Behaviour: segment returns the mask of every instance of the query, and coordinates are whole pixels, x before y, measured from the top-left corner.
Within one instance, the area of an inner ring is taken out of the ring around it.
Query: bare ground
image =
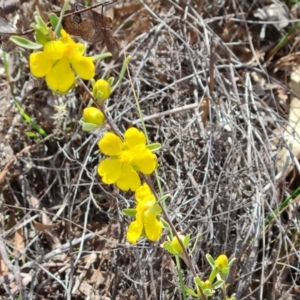
[[[129,71],[119,88],[112,96],[107,107],[112,119],[122,132],[131,125],[140,126],[133,95],[135,90],[145,118],[150,141],[162,143],[159,172],[164,191],[172,196],[168,201],[169,215],[178,231],[191,235],[192,245],[196,242],[192,260],[200,277],[205,278],[209,273],[209,266],[204,256],[208,253],[215,257],[222,253],[237,258],[228,280],[230,293],[237,293],[237,299],[300,299],[299,244],[299,205],[294,200],[269,223],[268,218],[299,185],[298,171],[280,176],[277,165],[280,149],[285,145],[283,134],[289,113],[290,78],[292,67],[297,65],[298,35],[296,30],[279,50],[274,48],[295,23],[287,22],[297,19],[291,6],[276,0],[276,16],[260,17],[256,15],[263,9],[269,13],[271,1],[130,1],[119,1],[106,13],[114,18],[114,34],[122,49],[119,60],[101,62],[97,68],[97,77],[118,76],[124,55],[132,55]],[[89,99],[80,85],[66,96],[53,95],[43,82],[36,86],[29,74],[27,61],[29,52],[17,49],[8,54],[10,79],[4,74],[2,54],[0,91],[1,127],[1,181],[0,298],[6,299],[182,299],[174,259],[159,247],[166,235],[156,244],[143,240],[135,246],[129,245],[124,235],[130,218],[122,216],[122,209],[134,206],[133,196],[101,183],[95,168],[102,157],[97,149],[97,142],[106,130],[89,133],[83,132],[78,121]],[[7,16],[12,22],[17,15],[22,17],[30,25],[33,11],[38,8],[45,14],[60,7],[62,1],[31,1],[10,1]],[[37,135],[33,139],[27,132],[36,132],[17,112],[14,100],[47,132],[47,138]],[[89,46],[88,51],[91,55],[106,49],[100,44]],[[192,273],[183,263],[186,284],[192,285]],[[65,108],[58,111],[55,106],[64,104]],[[196,240],[198,232],[202,237]]]

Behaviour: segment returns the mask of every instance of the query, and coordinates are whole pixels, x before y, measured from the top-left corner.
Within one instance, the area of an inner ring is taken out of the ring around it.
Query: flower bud
[[[212,284],[209,280],[205,280],[207,281],[202,282],[202,288],[205,289],[212,289]]]
[[[93,124],[99,126],[103,125],[105,118],[102,112],[98,109],[94,107],[88,107],[83,110],[83,122]]]
[[[176,236],[174,236],[171,242],[171,245],[174,250],[179,254],[183,253],[183,250]],[[182,242],[183,242],[183,241],[185,237],[184,235],[180,234],[178,234],[178,235]]]
[[[109,83],[105,80],[104,79],[101,79],[97,80],[93,88],[93,94],[95,98],[101,101],[103,101],[107,99],[110,96],[111,92],[111,87]]]
[[[45,45],[48,41],[49,43],[49,39],[47,34],[45,34],[40,30],[36,30],[35,33],[35,38],[38,43],[42,45]]]
[[[228,269],[228,259],[226,255],[225,254],[221,254],[215,261],[215,264],[219,271],[223,273]]]

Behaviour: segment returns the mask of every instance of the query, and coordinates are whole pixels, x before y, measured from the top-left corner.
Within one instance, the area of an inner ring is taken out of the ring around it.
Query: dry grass
[[[279,181],[276,163],[278,152],[283,144],[282,134],[288,111],[288,80],[298,47],[296,35],[276,54],[269,57],[270,52],[292,25],[280,29],[264,20],[255,19],[254,12],[270,3],[266,1],[145,1],[120,1],[114,6],[115,35],[124,53],[133,57],[129,67],[131,78],[127,76],[110,101],[107,109],[120,130],[124,131],[131,124],[140,125],[134,101],[132,86],[136,90],[151,141],[162,143],[159,172],[164,191],[173,195],[168,201],[169,215],[178,231],[191,234],[193,244],[197,234],[202,233],[191,258],[201,277],[205,278],[210,270],[204,255],[209,252],[214,258],[221,253],[237,258],[228,281],[231,293],[237,292],[237,299],[299,299],[299,207],[297,203],[291,204],[266,227],[267,218],[297,186],[284,178]],[[82,132],[78,121],[87,102],[84,90],[79,87],[65,97],[54,96],[44,84],[38,88],[32,87],[26,62],[27,51],[14,51],[9,56],[11,77],[16,79],[9,84],[5,76],[1,75],[2,176],[0,253],[2,257],[0,267],[0,294],[3,299],[140,299],[181,299],[177,273],[173,259],[160,248],[160,243],[140,242],[136,247],[126,243],[125,234],[129,220],[121,214],[122,209],[134,206],[132,193],[125,194],[101,183],[94,169],[101,157],[97,149],[97,143],[104,130],[89,134]],[[25,133],[32,130],[18,115],[11,101],[13,93],[26,112],[51,135],[41,140],[27,138]],[[117,76],[122,64],[122,58],[117,63],[105,62],[98,66],[98,77]],[[27,1],[16,12],[31,16],[35,1]],[[190,271],[183,265],[187,285],[193,283]],[[66,104],[66,109],[58,114],[53,105]],[[98,53],[102,48],[90,45],[89,53]],[[49,13],[50,4],[39,6]],[[266,39],[260,36],[265,25]],[[295,19],[288,9],[287,14],[290,19]]]

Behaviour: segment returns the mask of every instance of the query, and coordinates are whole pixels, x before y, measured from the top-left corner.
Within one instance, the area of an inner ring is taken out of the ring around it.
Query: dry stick
[[[146,182],[149,186],[152,192],[155,197],[157,202],[160,206],[162,210],[163,214],[163,215],[165,219],[169,225],[172,231],[173,235],[175,235],[183,251],[185,259],[189,267],[193,274],[194,278],[197,277],[197,273],[196,272],[192,261],[180,237],[168,215],[164,208],[162,204],[160,203],[155,190],[152,184],[148,178],[143,174],[141,174],[142,177]],[[204,300],[208,298],[205,296],[201,287],[199,287],[200,293]]]
[[[110,127],[111,131],[116,134],[119,138],[123,139],[122,135],[119,133],[117,129],[112,122],[112,121],[108,115],[107,115],[105,111],[104,106],[101,102],[101,105],[98,100],[94,98],[90,91],[86,85],[83,81],[82,79],[81,81],[82,83],[84,88],[91,98],[93,102],[94,105],[102,112],[104,116],[106,121]]]
[[[14,277],[19,288],[19,290],[23,300],[29,299],[26,293],[25,287],[24,287],[20,273],[20,268],[16,267],[18,266],[13,266],[13,265],[10,261],[7,255],[6,249],[5,248],[5,244],[2,238],[0,236],[0,255],[5,264],[8,268],[14,275]]]
[[[175,228],[162,205],[159,203],[157,195],[155,190],[150,181],[144,174],[141,174],[141,176],[149,186],[151,190],[162,210],[164,216],[172,231],[172,232],[176,237],[178,239],[179,243],[183,250],[184,255],[188,265],[192,272],[194,277],[198,277],[190,257],[179,236]],[[93,101],[97,108],[101,110],[101,111],[104,115],[111,129],[116,135],[122,139],[124,138],[118,133],[118,131],[112,122],[108,117],[104,109],[103,104],[99,104],[97,100],[92,95],[89,90],[83,82],[83,85],[86,90],[91,97]],[[204,300],[208,298],[205,296],[201,287],[199,287],[200,293]]]
[[[64,15],[64,17],[70,16],[75,14],[79,14],[83,12],[85,12],[91,10],[100,6],[102,6],[104,7],[112,4],[118,1],[119,0],[110,0],[112,1],[107,1],[103,3],[98,3],[92,6],[86,7],[82,9],[75,11],[73,11],[69,13]],[[19,35],[27,35],[32,33],[36,30],[34,29],[30,29],[23,32],[17,32],[14,34]],[[50,22],[48,22],[47,25],[48,27],[50,24]]]

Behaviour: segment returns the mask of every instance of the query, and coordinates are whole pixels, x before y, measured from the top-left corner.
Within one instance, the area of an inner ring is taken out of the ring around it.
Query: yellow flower
[[[109,132],[105,134],[103,138],[99,141],[98,145],[102,153],[110,157],[110,158],[102,160],[98,166],[98,174],[102,177],[102,181],[107,184],[111,184],[115,183],[122,190],[127,191],[129,190],[136,191],[141,184],[140,178],[137,172],[140,172],[147,175],[152,173],[155,169],[157,165],[157,159],[156,155],[146,148],[146,139],[144,133],[135,128],[129,128],[124,135],[124,141],[121,140],[116,134]]]
[[[152,193],[148,185],[144,183],[144,184],[137,189],[135,193],[135,198],[137,202],[136,211],[136,220],[132,222],[129,226],[127,233],[127,239],[130,243],[135,244],[139,238],[143,235],[147,237],[150,241],[156,241],[160,238],[162,231],[163,226],[161,221],[158,220],[158,216],[161,212],[161,209],[157,203],[155,197]]]
[[[226,255],[225,254],[221,254],[215,261],[215,264],[218,269],[221,273],[227,273],[228,269],[228,259]]]
[[[97,80],[93,88],[93,94],[95,98],[101,101],[103,101],[107,99],[110,96],[111,92],[111,88],[110,83],[103,79],[98,79],[100,80]]]
[[[92,57],[87,57],[83,56],[85,49],[84,45],[80,43],[75,43],[70,36],[62,28],[61,33],[62,37],[58,40],[45,43],[43,51],[31,53],[29,60],[30,72],[37,78],[45,77],[47,85],[54,91],[62,93],[65,93],[71,89],[75,83],[75,73],[83,79],[88,80],[94,77],[95,73],[95,66]]]
[[[200,283],[202,283],[202,286],[201,286],[204,290],[208,289],[212,289],[212,283],[208,280],[205,281]]]
[[[100,110],[95,107],[88,107],[83,110],[83,122],[93,124],[99,126],[103,125],[105,118],[103,114]]]
[[[172,248],[176,251],[177,254],[182,254],[183,252],[183,250],[176,236],[175,235],[172,239],[171,244]],[[184,240],[185,236],[181,234],[178,234],[178,235],[182,242]]]

